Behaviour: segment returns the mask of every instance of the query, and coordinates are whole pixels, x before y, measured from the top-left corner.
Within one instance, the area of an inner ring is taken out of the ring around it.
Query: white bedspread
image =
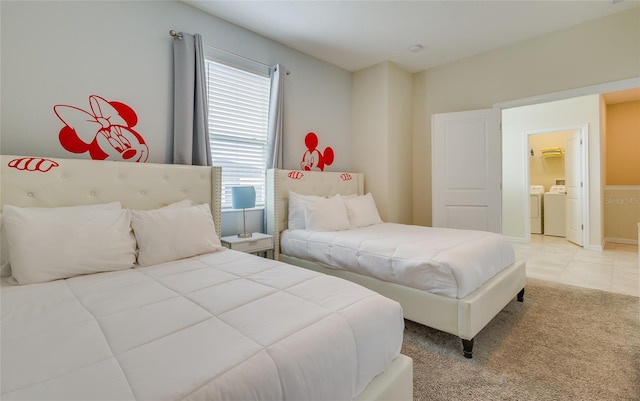
[[[463,298],[497,273],[515,261],[515,254],[512,246],[502,235],[480,231],[429,227],[388,223],[383,223],[366,227],[341,231],[317,232],[302,230],[284,230],[281,241],[281,252],[287,255],[320,263],[327,267],[342,269],[450,297]]]
[[[400,353],[404,325],[401,307],[397,303],[347,281],[239,252],[228,250],[145,268],[83,276],[41,284],[14,286],[3,283],[1,294],[1,399],[114,400],[133,399],[144,400],[346,400],[354,397]]]

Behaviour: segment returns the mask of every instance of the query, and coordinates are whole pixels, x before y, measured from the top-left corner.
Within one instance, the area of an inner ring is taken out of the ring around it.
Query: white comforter
[[[481,231],[429,227],[388,223],[383,223],[366,227],[341,231],[321,232],[302,230],[285,230],[282,235],[281,250],[283,254],[320,263],[327,267],[346,270],[442,295],[455,298],[463,298],[497,273],[515,261],[515,254],[512,246],[502,235]]]
[[[145,268],[83,276],[41,284],[14,286],[3,283],[1,297],[1,399],[114,400],[132,399],[143,400],[336,400],[353,398],[400,353],[404,325],[400,305],[353,283],[274,261],[230,250]]]

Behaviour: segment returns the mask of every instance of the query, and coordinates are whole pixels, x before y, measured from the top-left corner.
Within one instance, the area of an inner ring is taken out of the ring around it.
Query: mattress
[[[226,250],[150,267],[81,276],[47,283],[12,286],[3,281],[1,291],[1,365],[2,399],[115,400],[254,400],[263,399],[348,400],[355,396],[400,353],[404,324],[400,305],[369,290],[344,280],[232,250]]]
[[[340,231],[323,232],[303,230],[284,230],[281,240],[281,253],[320,264],[332,268],[346,270],[452,298],[463,298],[496,274],[515,261],[515,252],[504,236],[490,232],[386,223]]]

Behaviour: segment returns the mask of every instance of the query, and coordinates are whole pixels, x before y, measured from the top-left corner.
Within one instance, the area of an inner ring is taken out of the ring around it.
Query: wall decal
[[[307,148],[302,158],[300,165],[302,170],[309,171],[315,170],[318,171],[323,171],[325,166],[333,164],[334,158],[334,153],[332,147],[326,147],[322,153],[317,149],[318,141],[317,135],[313,132],[309,132],[305,137],[305,144]]]
[[[140,134],[133,130],[138,120],[135,111],[126,104],[115,101],[108,101],[96,94],[89,97],[90,111],[86,111],[78,107],[67,105],[54,105],[54,112],[65,125],[59,132],[59,141],[63,148],[70,152],[79,154],[89,152],[90,157],[95,160],[110,160],[140,162],[146,162],[149,154],[148,147]]]
[[[8,166],[15,169],[28,171],[47,172],[53,168],[60,166],[57,162],[53,160],[44,158],[29,157],[14,159],[8,162]]]
[[[298,171],[290,171],[287,175],[288,178],[295,179],[301,179],[304,175],[302,172]]]
[[[352,180],[352,175],[348,173],[344,173],[340,175],[340,179],[343,181],[348,181]]]

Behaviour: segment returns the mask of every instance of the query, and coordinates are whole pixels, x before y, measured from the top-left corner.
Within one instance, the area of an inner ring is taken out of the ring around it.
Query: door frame
[[[563,131],[576,131],[578,134],[582,143],[581,150],[581,167],[580,178],[582,183],[581,192],[582,223],[584,227],[582,231],[582,248],[585,248],[588,242],[589,234],[589,178],[588,137],[588,124],[564,126],[537,130],[523,131],[524,139],[524,154],[529,154],[529,140],[531,135],[545,134]],[[530,188],[530,165],[529,158],[525,158],[523,172],[524,176],[522,181],[527,183],[526,188]],[[531,225],[530,218],[526,215],[525,220],[526,231],[525,236],[526,243],[531,241]],[[528,191],[523,194],[523,201],[527,206],[526,210],[530,210],[530,195]]]
[[[503,111],[511,108],[546,103],[587,95],[602,95],[609,92],[613,92],[640,87],[640,76],[636,77],[571,89],[535,96],[504,101],[494,103],[493,107]],[[602,250],[604,245],[591,245],[591,235],[583,237],[584,249]],[[594,210],[602,222],[604,218],[603,210]],[[604,225],[600,234],[599,243],[604,244]],[[589,224],[587,224],[584,232],[589,234],[591,222],[589,218]],[[601,177],[600,187],[603,186],[604,177]],[[528,237],[530,242],[530,221]],[[522,196],[529,196],[528,191]],[[528,201],[522,205],[529,205]],[[601,196],[603,196],[603,190],[601,190]],[[588,181],[585,185],[589,185]],[[527,234],[525,232],[525,239]],[[512,239],[517,241],[519,239]]]

